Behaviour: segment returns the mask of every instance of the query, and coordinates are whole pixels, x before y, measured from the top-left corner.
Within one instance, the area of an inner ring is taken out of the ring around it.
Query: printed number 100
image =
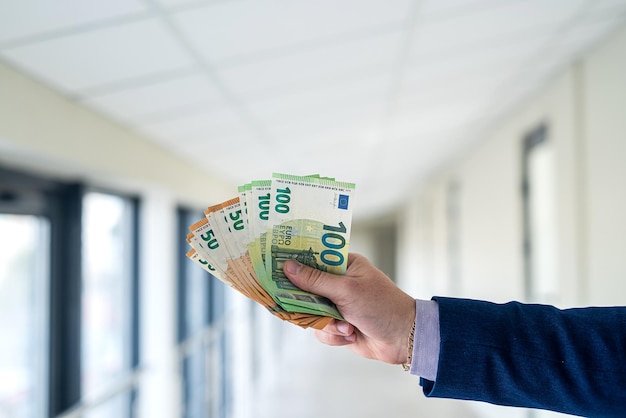
[[[338,233],[346,233],[347,230],[343,222],[339,222],[339,226],[334,226],[324,225],[322,230],[331,231],[322,236],[321,240],[326,249],[321,252],[320,257],[325,264],[332,266],[338,266],[344,263],[345,259],[340,250],[344,248],[346,243],[345,238]]]

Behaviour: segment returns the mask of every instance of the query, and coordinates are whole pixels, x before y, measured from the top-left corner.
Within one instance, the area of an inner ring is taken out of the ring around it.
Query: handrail
[[[139,367],[109,385],[106,389],[95,396],[86,396],[67,410],[56,416],[55,418],[76,418],[80,417],[85,413],[105,403],[116,396],[127,391],[138,388],[140,379],[145,372],[145,368]]]
[[[74,405],[65,411],[55,416],[55,418],[79,418],[84,414],[103,404],[120,394],[139,387],[141,377],[146,373],[146,366],[140,366],[127,374],[123,377],[108,385],[105,390],[94,396],[87,396],[80,400]],[[181,342],[175,346],[174,354],[179,362],[199,348],[207,346],[217,341],[221,334],[226,328],[226,323],[228,319],[227,314],[218,320]]]

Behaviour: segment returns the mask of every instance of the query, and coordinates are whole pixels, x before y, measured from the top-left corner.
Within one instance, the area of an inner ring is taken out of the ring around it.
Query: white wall
[[[626,179],[626,166],[624,162],[626,153],[626,29],[614,38],[585,61],[583,82],[581,87],[584,100],[584,127],[583,136],[585,140],[586,162],[587,221],[588,239],[588,277],[587,288],[589,292],[588,303],[595,304],[624,304],[626,292],[626,190],[624,183]]]
[[[544,121],[548,127],[548,136],[555,151],[555,167],[557,226],[557,279],[559,294],[553,303],[562,307],[591,305],[626,304],[626,190],[624,183],[626,175],[626,29],[622,29],[559,75],[540,92],[522,104],[499,124],[485,133],[479,143],[432,178],[401,211],[399,217],[398,269],[402,286],[418,297],[429,297],[435,294],[469,297],[495,301],[524,300],[523,244],[521,178],[522,140],[529,131]],[[450,263],[445,204],[447,186],[455,180],[460,184],[460,289],[450,285],[450,271],[439,267]],[[507,410],[476,403],[480,416],[525,416],[522,410]],[[539,412],[536,417],[551,415]]]

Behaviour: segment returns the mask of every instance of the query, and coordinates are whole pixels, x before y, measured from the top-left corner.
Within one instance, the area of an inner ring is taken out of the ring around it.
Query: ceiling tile
[[[237,94],[241,97],[252,97],[265,94],[278,94],[282,91],[287,91],[300,88],[309,84],[313,86],[326,84],[338,78],[349,80],[364,74],[390,71],[398,57],[403,33],[397,32],[358,40],[292,54],[278,58],[259,61],[246,65],[225,68],[218,71],[221,79]]]
[[[436,60],[423,57],[415,57],[410,60],[404,75],[404,79],[402,91],[404,95],[411,95],[415,92],[421,92],[425,90],[446,89],[460,82],[488,78],[513,73],[536,58],[552,38],[542,34],[511,42],[504,42],[494,45],[467,49],[456,54],[450,54]]]
[[[439,20],[466,14],[468,14],[489,8],[493,8],[507,5],[507,4],[518,0],[425,0],[421,2],[420,13],[420,20],[425,21]]]
[[[230,107],[225,106],[218,109],[209,109],[173,119],[168,120],[137,125],[138,129],[146,134],[174,141],[190,138],[198,139],[205,138],[209,142],[216,136],[239,134],[243,132],[248,133],[247,128],[244,122],[237,111]]]
[[[272,138],[278,141],[297,142],[308,142],[312,136],[316,136],[316,143],[325,142],[320,136],[331,138],[327,144],[332,145],[335,140],[352,141],[344,132],[357,128],[359,139],[366,132],[375,131],[377,135],[388,101],[389,76],[381,76],[372,78],[365,78],[326,88],[309,90],[303,94],[250,104],[249,108],[258,119],[267,126]],[[334,137],[334,132],[339,132],[339,138]]]
[[[487,102],[487,98],[483,97],[461,96],[454,102],[435,104],[426,104],[420,107],[401,107],[393,114],[393,121],[389,128],[385,133],[385,137],[391,139],[399,139],[410,138],[420,136],[427,136],[456,129],[460,126],[471,123],[475,119],[480,117],[480,111],[486,108]]]
[[[331,38],[392,23],[401,23],[406,20],[409,0],[346,0],[342,1],[326,0],[311,1],[301,0],[288,0],[242,1],[217,3],[202,9],[190,10],[176,14],[176,20],[184,34],[188,37],[198,51],[202,52],[208,60],[214,64],[236,57],[270,51]]]
[[[420,108],[428,106],[435,106],[447,103],[454,103],[458,101],[462,101],[464,97],[483,97],[496,92],[500,94],[506,94],[506,90],[509,84],[518,78],[519,70],[507,72],[490,72],[485,74],[465,75],[450,79],[448,83],[430,83],[426,80],[421,86],[417,84],[409,91],[405,91],[397,97],[397,108]]]
[[[4,56],[19,67],[60,89],[71,92],[75,92],[113,82],[192,66],[193,62],[181,51],[176,43],[157,20],[151,19],[85,32],[78,35],[57,38],[3,51]]]
[[[377,141],[379,137],[383,106],[380,102],[367,102],[325,113],[319,113],[296,119],[287,119],[283,122],[274,124],[268,128],[272,138],[276,141],[288,144],[314,144],[318,147],[336,147],[339,143],[353,145],[365,142]]]
[[[516,38],[530,36],[534,36],[538,31],[547,32],[553,32],[561,25],[571,19],[584,4],[585,0],[553,0],[549,2],[527,1],[510,3],[503,7],[491,8],[449,19],[430,23],[426,22],[416,30],[411,53],[417,55],[449,54],[461,52],[466,48],[486,43],[490,43],[512,37]]]
[[[383,102],[387,98],[390,82],[390,74],[382,74],[376,76],[352,78],[326,85],[322,87],[304,89],[288,94],[270,96],[262,100],[250,101],[247,106],[254,116],[264,123],[272,123],[289,119],[296,119],[302,115],[332,112],[341,107],[348,107],[356,103],[373,100]]]
[[[625,22],[626,0],[360,0],[261,0],[113,0],[106,2],[67,0],[49,1],[21,0],[0,5],[0,57],[89,106],[121,120],[155,142],[229,183],[267,177],[274,171],[329,174],[357,184],[359,207],[368,212],[390,208],[407,193],[406,185],[422,178],[475,137],[548,83],[575,58]],[[179,32],[174,34],[162,19],[170,15]],[[203,63],[188,54],[189,46],[207,60]],[[406,27],[416,10],[416,25],[410,33]]]
[[[138,0],[109,0],[105,1],[93,0],[28,0],[8,1],[0,2],[0,48],[5,43],[42,33],[79,26],[89,25],[104,20],[142,12],[145,12],[147,8],[145,2]]]
[[[161,120],[169,118],[167,114],[171,112],[173,116],[183,111],[192,110],[199,107],[208,107],[217,105],[223,102],[222,94],[214,87],[205,74],[196,74],[159,83],[146,85],[84,99],[82,102],[125,121],[135,121],[139,123],[151,119],[157,118]]]
[[[270,152],[269,147],[262,144],[249,143],[232,136],[223,140],[210,143],[199,143],[184,145],[179,145],[175,147],[188,158],[199,166],[220,174],[227,180],[235,184],[243,184],[253,180],[269,178],[273,172],[285,172],[298,173],[300,170],[289,171],[284,163],[290,159],[283,159],[280,151],[273,148]]]

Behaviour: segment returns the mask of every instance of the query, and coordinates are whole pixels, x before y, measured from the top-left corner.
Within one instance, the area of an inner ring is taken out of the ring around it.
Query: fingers
[[[356,341],[356,333],[353,333],[347,336],[330,334],[320,330],[315,330],[315,335],[318,340],[323,343],[332,346],[341,346],[351,344]]]
[[[354,326],[345,321],[341,321],[333,319],[329,324],[325,326],[323,330],[316,330],[315,333],[316,338],[323,343],[333,346],[340,346],[350,344],[356,341],[356,337],[357,337]]]
[[[333,286],[333,275],[321,271],[292,260],[287,260],[284,265],[284,272],[291,281],[297,286],[302,289],[322,296],[329,297],[335,293],[336,293],[336,286]],[[333,292],[333,287],[335,288]]]
[[[354,333],[355,329],[353,325],[346,321],[342,321],[334,319],[328,323],[323,329],[323,331],[329,334],[344,336],[348,336]]]

